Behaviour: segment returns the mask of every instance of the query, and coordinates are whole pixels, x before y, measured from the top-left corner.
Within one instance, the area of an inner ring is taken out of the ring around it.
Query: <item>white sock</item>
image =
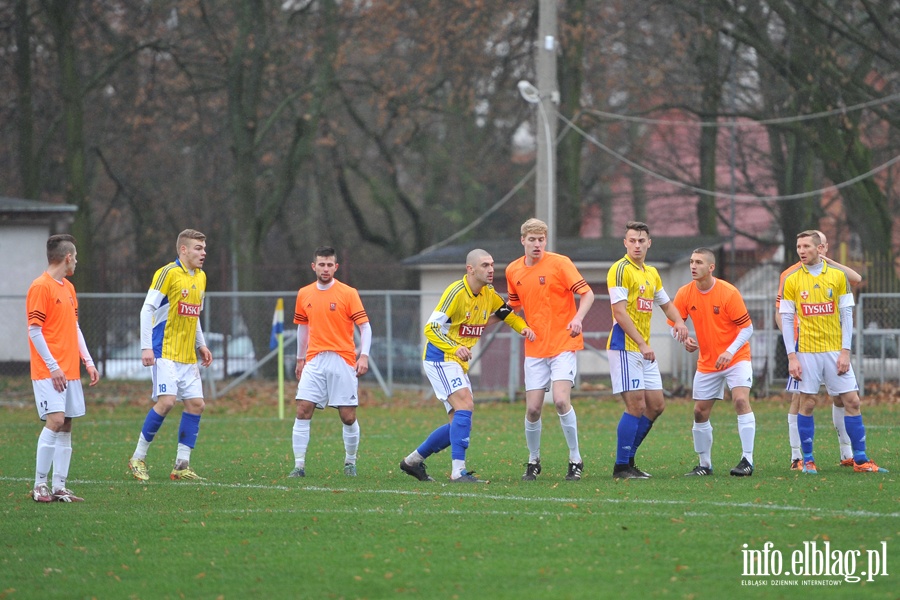
[[[423,462],[424,458],[421,456],[417,450],[415,450],[405,458],[405,461],[408,465],[413,466],[417,465]]]
[[[542,428],[542,420],[539,418],[535,423],[529,422],[526,416],[525,423],[525,434],[526,442],[529,452],[529,462],[534,462],[540,458],[540,448]]]
[[[176,465],[184,468],[189,465],[191,454],[192,449],[188,446],[182,443],[178,443],[177,448],[176,461]]]
[[[465,460],[452,459],[452,473],[451,478],[455,479],[459,478],[466,467]]]
[[[801,444],[797,424],[797,414],[788,414],[789,437],[789,441],[791,449],[791,460],[802,459]]]
[[[355,464],[357,459],[357,454],[360,438],[360,428],[357,420],[351,425],[343,425],[343,440],[345,448],[345,463]]]
[[[311,420],[305,419],[306,420],[296,419],[292,431],[292,442],[296,468],[304,468],[305,464],[305,456],[308,446],[310,438],[310,428]]]
[[[703,467],[712,468],[711,457],[711,449],[713,442],[713,429],[710,421],[700,423],[694,422],[692,430],[695,451],[698,455],[699,461],[699,465]]]
[[[739,436],[741,441],[743,457],[753,466],[753,455],[756,427],[755,414],[752,412],[737,416],[737,424]]]
[[[135,450],[133,454],[132,458],[142,460],[146,458],[148,451],[151,442],[145,439],[143,433],[140,433],[138,442]]]
[[[581,463],[582,459],[579,450],[577,421],[576,414],[573,406],[570,411],[564,415],[559,415],[561,425],[569,450],[569,458],[570,462]]]
[[[53,458],[52,492],[66,487],[72,452],[71,437],[71,432],[57,432],[55,450]]]
[[[842,460],[853,457],[853,453],[850,439],[847,433],[844,420],[845,414],[845,408],[832,405],[832,417],[834,426],[837,432],[839,441],[841,458]]]
[[[42,483],[47,483],[49,473],[53,463],[54,456],[57,437],[58,434],[44,427],[38,439],[36,457],[35,483],[35,487]]]

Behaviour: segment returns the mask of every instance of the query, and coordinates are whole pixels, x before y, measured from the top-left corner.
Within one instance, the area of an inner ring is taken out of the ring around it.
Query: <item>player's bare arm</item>
[[[209,367],[213,361],[213,357],[209,348],[205,345],[198,348],[198,353],[200,357],[201,361],[201,365],[205,367]]]
[[[567,326],[567,329],[571,337],[576,337],[582,333],[583,329],[583,321],[587,314],[594,300],[594,292],[590,290],[580,295],[579,304],[576,314]]]

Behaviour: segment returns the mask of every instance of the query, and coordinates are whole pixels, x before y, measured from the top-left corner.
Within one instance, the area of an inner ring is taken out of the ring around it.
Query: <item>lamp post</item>
[[[556,106],[559,102],[556,77],[557,27],[557,0],[540,0],[538,26],[539,43],[535,45],[537,86],[525,80],[519,81],[518,88],[520,94],[528,103],[537,105],[540,121],[542,122],[544,135],[537,133],[536,206],[536,217],[544,221],[548,227],[547,250],[554,251],[556,246],[556,185],[555,181],[556,145]]]

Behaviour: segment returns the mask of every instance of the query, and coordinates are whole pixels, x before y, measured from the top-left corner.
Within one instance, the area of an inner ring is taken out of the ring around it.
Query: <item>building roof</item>
[[[519,239],[505,240],[476,240],[463,244],[450,245],[431,250],[427,250],[403,260],[402,265],[413,268],[427,268],[431,266],[454,265],[464,265],[468,251],[479,247],[490,253],[497,265],[505,265],[523,255],[523,248]],[[558,240],[556,251],[567,256],[575,263],[606,263],[611,264],[625,255],[625,248],[621,238],[562,238]],[[649,262],[656,264],[669,264],[687,259],[695,248],[704,247],[717,250],[728,242],[728,238],[721,236],[692,236],[688,237],[652,237],[652,246],[649,252]]]
[[[54,213],[73,213],[77,212],[77,206],[70,204],[60,204],[41,201],[12,198],[0,196],[0,215],[4,216],[11,215],[32,215]]]

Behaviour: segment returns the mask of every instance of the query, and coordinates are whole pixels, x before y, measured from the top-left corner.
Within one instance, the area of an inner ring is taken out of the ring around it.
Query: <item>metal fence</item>
[[[269,347],[272,319],[277,299],[285,299],[285,379],[292,382],[296,353],[296,330],[292,325],[296,290],[277,292],[209,292],[202,318],[205,335],[214,356],[213,366],[202,370],[209,397],[215,398],[248,378],[275,378],[277,374],[277,352]],[[381,387],[389,397],[398,386],[429,389],[421,371],[422,323],[439,299],[439,294],[414,291],[359,291],[374,331],[369,373],[363,380]],[[150,379],[149,370],[140,365],[139,314],[145,294],[84,294],[79,294],[81,326],[98,368],[106,379]],[[853,366],[862,390],[866,383],[897,381],[900,376],[900,294],[865,294],[860,294],[856,306]],[[523,341],[506,326],[496,325],[488,329],[477,350],[470,373],[478,394],[500,395],[512,398],[521,393]],[[779,330],[775,326],[774,300],[768,295],[744,295],[755,328],[751,341],[756,388],[761,396],[783,389],[786,373],[786,360]],[[598,294],[585,322],[586,351],[579,353],[579,382],[600,383],[593,389],[601,389],[609,381],[605,345],[611,320],[608,296]],[[697,354],[686,354],[657,320],[651,342],[658,354],[662,373],[671,377],[672,385],[690,388]],[[0,297],[0,309],[8,312],[23,325],[12,329],[8,345],[15,356],[0,359],[0,375],[27,373],[28,350],[24,315],[25,297]]]

